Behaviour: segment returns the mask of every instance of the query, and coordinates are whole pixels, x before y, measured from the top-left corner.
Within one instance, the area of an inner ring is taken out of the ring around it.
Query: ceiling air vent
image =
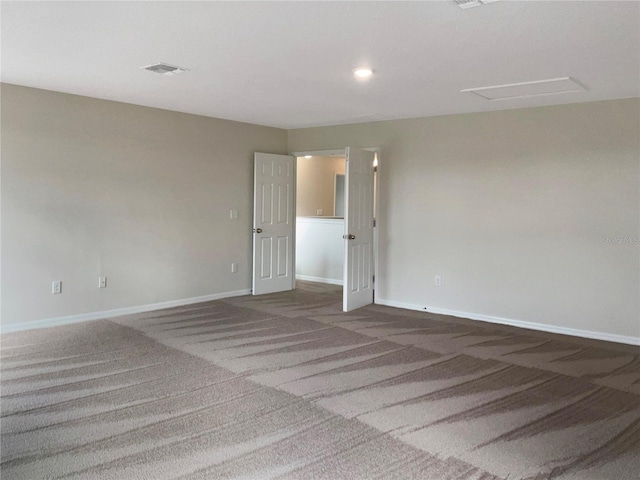
[[[496,2],[497,0],[453,0],[453,2],[463,9],[467,9],[480,6],[482,5]]]
[[[173,75],[185,72],[187,69],[163,63],[159,63],[157,64],[149,65],[141,68],[152,72],[170,76]]]

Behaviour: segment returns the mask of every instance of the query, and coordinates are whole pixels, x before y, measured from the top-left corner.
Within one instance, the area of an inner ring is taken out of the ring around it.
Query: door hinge
[[[373,226],[375,229],[376,225],[376,219],[373,219]]]
[[[372,282],[373,283],[375,283],[375,275],[373,275]]]

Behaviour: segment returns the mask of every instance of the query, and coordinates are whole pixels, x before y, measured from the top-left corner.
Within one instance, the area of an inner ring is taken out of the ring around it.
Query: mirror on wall
[[[339,217],[344,217],[345,213],[345,174],[335,174],[335,185],[334,189],[335,193],[334,198],[334,216]]]
[[[297,157],[297,192],[296,203],[297,216],[339,218],[344,217],[344,190],[345,156],[307,156],[305,157]]]

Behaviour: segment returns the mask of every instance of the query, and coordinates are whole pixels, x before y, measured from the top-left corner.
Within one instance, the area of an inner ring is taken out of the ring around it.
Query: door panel
[[[348,147],[346,151],[346,181],[345,242],[345,260],[343,302],[343,311],[349,311],[373,303],[373,196],[374,174],[373,166],[374,152]]]
[[[293,289],[294,283],[293,257],[294,215],[294,196],[295,182],[294,157],[261,153],[256,153],[254,159],[254,227],[253,258],[253,294],[256,295]]]

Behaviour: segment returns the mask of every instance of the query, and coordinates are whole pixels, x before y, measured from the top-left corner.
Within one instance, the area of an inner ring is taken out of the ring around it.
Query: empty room
[[[640,1],[441,0],[412,2],[396,1],[1,1],[0,6],[0,276],[0,475],[3,480],[73,479],[530,480],[635,480],[640,470]]]

